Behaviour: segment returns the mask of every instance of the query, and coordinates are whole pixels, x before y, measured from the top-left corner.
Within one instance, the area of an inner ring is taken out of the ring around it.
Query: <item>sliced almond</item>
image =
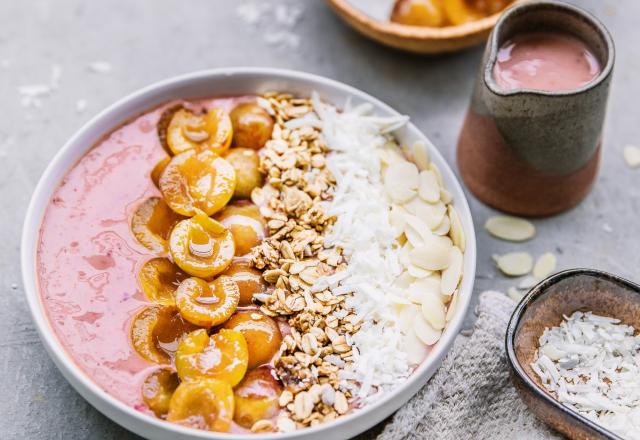
[[[415,247],[422,245],[427,241],[428,241],[433,234],[430,229],[428,225],[415,215],[407,214],[409,215],[405,215],[405,219],[406,223],[404,231],[407,238],[411,244]]]
[[[448,215],[450,222],[450,235],[455,246],[457,246],[463,253],[466,248],[466,241],[464,231],[457,210],[452,206],[448,206]]]
[[[406,353],[409,364],[418,365],[425,359],[429,352],[428,345],[432,345],[436,343],[439,338],[439,334],[432,328],[427,331],[421,329],[421,333],[427,342],[425,342],[418,337],[418,331],[413,324],[414,320],[412,319],[409,323],[411,327],[410,331],[405,333],[401,343],[401,349]],[[416,318],[426,323],[422,317],[418,315]]]
[[[412,264],[410,255],[411,251],[415,248],[412,244],[411,242],[406,242],[401,249],[399,253],[399,261],[402,266],[406,267]]]
[[[437,203],[440,199],[440,186],[437,177],[433,171],[429,170],[423,171],[419,174],[420,180],[418,189],[418,193],[421,198],[426,201],[430,203]]]
[[[433,274],[433,272],[428,270],[423,269],[412,264],[409,264],[406,268],[409,275],[410,275],[415,278],[420,279],[428,277]]]
[[[442,273],[441,293],[445,295],[452,295],[456,289],[462,277],[463,265],[463,255],[459,248],[455,247],[451,247],[450,264]]]
[[[451,250],[452,245],[444,240],[439,240],[441,237],[433,235],[430,240],[426,241],[424,245],[413,249],[409,254],[410,262],[417,266],[427,270],[441,270],[445,269],[449,266]]]
[[[547,252],[539,257],[536,262],[533,269],[533,276],[538,279],[541,280],[547,277],[555,271],[557,261],[556,257],[553,253]]]
[[[442,222],[434,229],[432,231],[434,234],[442,236],[446,235],[449,233],[451,224],[450,225],[450,220],[448,216],[444,216]]]
[[[452,319],[456,312],[457,305],[459,294],[457,290],[451,297],[451,301],[448,306],[446,315],[445,320],[446,318],[446,322],[450,322],[451,318]]]
[[[442,174],[439,168],[435,163],[431,162],[428,169],[432,171],[436,176],[438,182],[441,187],[445,186],[443,182]]]
[[[425,294],[432,294],[436,296],[440,295],[442,289],[440,276],[434,275],[427,278],[417,280],[410,285],[408,289],[409,300],[416,304],[422,304],[422,299]]]
[[[509,276],[522,276],[527,274],[532,270],[533,263],[531,255],[525,252],[513,252],[515,253],[510,253],[500,256],[494,256],[494,259],[500,271]]]
[[[448,204],[449,204],[453,201],[453,197],[451,193],[447,190],[441,187],[440,192],[440,199],[443,203]]]
[[[409,213],[402,207],[398,205],[392,205],[389,215],[389,221],[391,225],[397,232],[398,236],[402,234],[404,230],[406,223],[405,215]]]
[[[519,289],[527,290],[530,289],[536,285],[539,281],[535,276],[525,276],[519,283],[517,287]]]
[[[399,306],[397,314],[397,325],[399,330],[405,334],[409,333],[413,331],[413,322],[416,316],[421,314],[420,307],[414,304],[404,306]]]
[[[487,219],[485,227],[490,234],[498,238],[509,241],[519,242],[529,240],[535,236],[535,228],[532,223],[524,219],[508,216],[497,216]]]
[[[524,293],[520,291],[514,287],[509,287],[507,291],[507,295],[515,302],[520,302],[523,297],[524,297]]]
[[[411,150],[414,162],[420,171],[428,170],[429,165],[429,157],[426,144],[419,141],[414,143]]]
[[[419,185],[419,175],[416,165],[405,160],[392,164],[387,168],[384,174],[384,186],[387,193],[394,202],[400,203],[405,202],[414,197]]]
[[[440,201],[432,204],[425,201],[418,197],[417,197],[404,204],[404,208],[411,214],[416,216],[427,224],[428,228],[432,230],[438,227],[441,223],[447,211],[446,205]]]
[[[640,167],[640,147],[629,145],[624,148],[623,155],[626,163],[629,167],[634,168]]]
[[[421,307],[422,315],[433,328],[437,330],[441,330],[445,327],[446,321],[446,308],[439,294],[434,294],[426,291],[422,298]]]
[[[400,276],[396,278],[393,284],[393,286],[401,289],[407,289],[416,279],[407,272],[403,272]]]
[[[433,328],[419,313],[414,320],[414,331],[416,335],[424,344],[429,346],[433,345],[440,339],[442,332]]]

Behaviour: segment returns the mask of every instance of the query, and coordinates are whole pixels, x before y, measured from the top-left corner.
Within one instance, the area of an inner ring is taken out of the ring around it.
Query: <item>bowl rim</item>
[[[562,271],[552,275],[541,281],[528,292],[517,305],[512,314],[508,324],[505,336],[505,345],[508,363],[511,369],[528,389],[556,409],[569,416],[606,438],[613,440],[624,440],[623,438],[562,404],[537,384],[525,371],[522,367],[515,352],[515,339],[520,322],[527,309],[546,292],[548,288],[565,279],[585,275],[606,280],[623,286],[640,294],[640,285],[619,276],[601,270],[585,268],[575,268]]]
[[[362,432],[384,419],[366,418],[369,413],[381,414],[386,407],[393,406],[391,413],[415,395],[435,372],[450,349],[461,328],[472,297],[476,270],[476,241],[473,220],[466,196],[458,179],[440,153],[426,136],[410,121],[405,127],[426,143],[431,157],[438,165],[452,194],[462,223],[466,241],[465,258],[465,273],[458,291],[458,301],[455,313],[438,343],[408,379],[365,408],[329,422],[289,433],[243,434],[220,433],[200,430],[169,423],[141,412],[109,394],[78,366],[63,346],[50,325],[37,284],[36,257],[40,226],[52,193],[60,181],[55,176],[63,168],[63,176],[96,144],[79,146],[84,137],[96,132],[96,140],[118,127],[116,121],[134,118],[131,107],[165,95],[194,83],[215,81],[232,76],[248,79],[255,77],[266,81],[276,79],[296,84],[310,83],[309,94],[313,89],[312,84],[338,93],[345,98],[350,97],[373,104],[377,110],[392,115],[401,115],[396,110],[365,92],[338,81],[305,72],[285,69],[254,67],[228,67],[196,71],[164,79],[130,93],[104,109],[84,124],[56,153],[41,176],[31,197],[23,225],[21,241],[21,263],[22,279],[31,315],[41,340],[50,357],[65,378],[84,399],[109,418],[127,429],[138,433],[144,428],[150,434],[170,434],[183,438],[214,439],[228,440],[237,439],[284,439],[314,437],[330,428],[335,433],[352,426]],[[149,111],[156,105],[147,105],[145,111]],[[67,156],[74,158],[69,166]],[[105,124],[112,128],[102,129]],[[409,392],[409,398],[403,398]]]
[[[516,0],[504,10],[486,17],[476,20],[458,25],[439,27],[415,26],[396,23],[389,21],[378,20],[368,15],[354,6],[347,0],[327,0],[339,14],[356,22],[360,25],[381,34],[390,35],[401,38],[411,40],[434,41],[445,41],[465,38],[491,30],[495,25],[499,18],[506,10],[515,5],[529,0]]]

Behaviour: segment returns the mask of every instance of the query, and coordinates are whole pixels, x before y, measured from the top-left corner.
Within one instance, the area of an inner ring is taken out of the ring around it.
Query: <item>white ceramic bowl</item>
[[[61,180],[80,158],[107,133],[134,117],[170,100],[227,95],[235,95],[279,90],[307,96],[314,90],[324,99],[340,107],[349,96],[355,104],[369,101],[380,115],[397,115],[398,113],[385,104],[363,92],[339,82],[301,72],[261,68],[226,68],[193,73],[162,81],[132,94],[109,107],[84,125],[63,147],[53,159],[41,178],[32,197],[23,228],[21,251],[22,275],[29,306],[41,338],[50,356],[64,376],[79,393],[98,410],[120,425],[146,438],[162,440],[223,439],[248,439],[247,435],[214,433],[187,428],[145,415],[111,396],[92,381],[75,363],[56,338],[44,311],[37,285],[36,250],[40,225],[51,196]],[[439,152],[414,125],[410,124],[395,133],[402,142],[421,140],[427,143],[432,161],[441,169],[447,190],[451,192],[462,221],[467,243],[464,259],[464,275],[456,312],[441,338],[428,357],[406,382],[368,407],[329,423],[287,434],[252,435],[251,439],[345,439],[362,432],[386,418],[412,397],[434,373],[451,346],[463,322],[472,294],[476,260],[476,244],[471,214],[461,186]]]

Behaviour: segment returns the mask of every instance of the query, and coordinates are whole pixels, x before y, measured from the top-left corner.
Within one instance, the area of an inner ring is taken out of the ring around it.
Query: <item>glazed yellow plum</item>
[[[134,235],[138,242],[148,249],[158,254],[167,252],[167,241],[172,229],[183,217],[171,210],[161,198],[157,197],[152,197],[147,199],[138,206],[133,214],[131,222],[131,228]]]
[[[238,286],[230,277],[220,276],[210,283],[198,278],[189,278],[183,281],[177,289],[176,300],[176,305],[184,319],[196,325],[203,327],[212,327],[223,323],[234,313],[238,305],[240,296]]]
[[[168,127],[174,115],[180,110],[185,107],[181,104],[175,104],[170,107],[166,108],[161,114],[158,121],[156,126],[157,130],[158,138],[162,147],[172,157],[173,153],[169,147],[167,140],[167,135]]]
[[[445,0],[443,3],[445,13],[450,23],[454,25],[458,25],[469,22],[478,20],[486,16],[471,6],[464,0]]]
[[[152,305],[144,308],[134,317],[130,329],[130,336],[133,347],[140,356],[151,362],[159,364],[169,364],[180,340],[198,327],[184,320],[176,308],[171,306]]]
[[[239,201],[225,207],[221,212],[216,215],[216,219],[231,231],[235,245],[235,255],[240,256],[248,254],[254,246],[260,245],[266,234],[265,230],[266,223],[257,206],[247,201]]]
[[[224,154],[230,146],[233,134],[231,121],[227,112],[220,108],[212,108],[203,115],[199,115],[186,108],[181,108],[174,113],[166,129],[166,142],[172,154],[179,154],[185,151],[194,149],[201,150],[209,150],[217,154]]]
[[[273,119],[265,109],[255,103],[241,103],[234,108],[230,113],[230,117],[233,129],[233,145],[237,147],[243,147],[257,149],[262,148],[271,137],[274,125]]]
[[[228,276],[235,282],[239,289],[239,306],[249,306],[253,304],[253,295],[257,293],[264,293],[268,287],[262,277],[261,272],[254,268],[249,260],[244,258],[234,258],[230,266],[223,272],[221,276]]]
[[[262,186],[262,175],[259,169],[260,159],[256,150],[249,148],[231,148],[224,157],[231,164],[235,171],[236,175],[236,185],[234,194],[234,198],[249,199],[254,188]]]
[[[168,421],[192,428],[220,432],[229,432],[233,418],[234,406],[233,390],[230,385],[220,380],[205,378],[191,382],[182,382],[175,391],[171,400],[167,417]]]
[[[446,17],[443,8],[443,4],[445,0],[397,0],[392,11],[391,17],[391,21],[401,24],[413,26],[440,27],[446,25]]]
[[[160,177],[166,167],[172,158],[168,157],[165,157],[156,164],[152,170],[150,175],[151,179],[155,186],[159,188],[159,183]]]
[[[180,284],[187,276],[174,264],[168,258],[154,258],[146,262],[139,271],[138,276],[142,290],[146,297],[152,302],[163,305],[175,305],[175,300],[176,290]]]
[[[224,328],[240,332],[245,338],[248,348],[248,367],[251,369],[269,362],[279,349],[282,341],[282,336],[277,323],[270,317],[256,310],[246,310],[242,311],[238,311],[224,324]]]
[[[179,379],[174,369],[169,367],[163,367],[155,370],[145,378],[142,387],[142,398],[145,403],[154,413],[158,417],[163,417],[168,413],[172,396],[179,384]]]
[[[275,378],[270,367],[262,366],[248,372],[243,380],[237,386],[234,390],[235,409],[234,414],[234,421],[241,426],[250,429],[258,420],[270,419],[278,415],[280,408],[278,402],[279,397],[283,390],[283,388],[279,381]]]
[[[207,215],[211,215],[223,208],[232,197],[235,189],[236,179],[234,168],[226,160],[209,150],[188,150],[173,157],[160,176],[159,187],[168,206],[177,213],[187,216],[194,216],[197,209],[204,211]]]
[[[178,223],[173,229],[170,236],[169,247],[171,255],[175,263],[184,271],[190,275],[201,278],[211,278],[223,271],[230,265],[235,253],[235,247],[233,235],[225,226],[200,211],[193,218],[184,220]]]
[[[237,385],[242,379],[247,371],[249,354],[246,341],[243,335],[237,331],[223,329],[211,336],[203,328],[194,331],[182,339],[177,350],[175,360],[176,369],[180,378],[184,381],[192,381],[204,378],[214,378],[225,382],[232,386]]]

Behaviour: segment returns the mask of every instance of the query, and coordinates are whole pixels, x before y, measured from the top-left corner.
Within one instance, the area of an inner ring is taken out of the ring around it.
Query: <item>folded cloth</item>
[[[360,438],[383,440],[418,439],[422,440],[511,439],[537,440],[561,439],[532,414],[518,396],[510,381],[505,355],[504,340],[507,323],[515,305],[513,301],[501,293],[488,291],[481,294],[476,313],[478,317],[470,336],[459,335],[438,370],[428,383],[404,406],[382,425],[364,434]]]

